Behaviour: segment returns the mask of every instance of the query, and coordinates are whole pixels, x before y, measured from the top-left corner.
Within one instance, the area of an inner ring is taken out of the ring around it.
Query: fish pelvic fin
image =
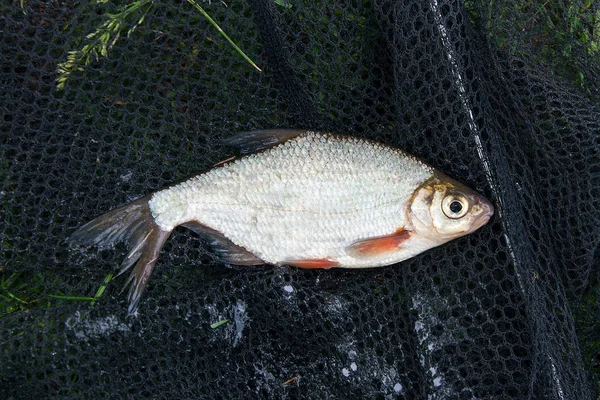
[[[129,304],[128,315],[134,314],[137,309],[141,295],[147,283],[158,258],[160,251],[172,231],[163,231],[155,222],[148,205],[151,196],[145,196],[100,216],[80,227],[67,241],[71,247],[96,245],[100,247],[108,247],[120,242],[126,242],[129,250],[128,255],[122,263],[121,268],[117,276],[123,273],[135,265],[124,287],[129,286],[128,299]]]

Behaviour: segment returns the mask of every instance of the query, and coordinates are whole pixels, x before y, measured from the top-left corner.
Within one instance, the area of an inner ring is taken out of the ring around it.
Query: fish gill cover
[[[8,399],[51,398],[380,398],[426,399],[505,398],[593,399],[600,392],[600,286],[598,282],[600,226],[600,82],[598,5],[588,1],[550,2],[391,1],[321,2],[274,0],[187,2],[149,0],[78,2],[21,0],[0,4],[0,51],[2,58],[0,125],[0,397]],[[380,269],[313,271],[282,267],[231,267],[218,262],[204,240],[179,227],[167,242],[136,316],[127,319],[125,297],[119,293],[126,277],[113,277],[126,248],[69,250],[64,240],[81,224],[116,206],[207,169],[232,153],[217,143],[241,130],[276,127],[311,128],[370,138],[407,150],[492,199],[498,210],[492,222],[479,231],[400,264]],[[261,70],[254,68],[198,10],[199,6]]]

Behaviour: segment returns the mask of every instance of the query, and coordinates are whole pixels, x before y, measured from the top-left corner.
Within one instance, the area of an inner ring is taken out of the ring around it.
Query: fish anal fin
[[[206,238],[214,250],[215,254],[222,260],[227,263],[237,265],[260,265],[265,264],[265,262],[246,249],[234,243],[217,230],[208,227],[197,221],[191,221],[181,225],[187,228]]]
[[[274,129],[270,130],[259,130],[243,132],[221,141],[223,145],[237,148],[242,155],[251,153],[270,148],[308,132],[307,130],[295,129]]]
[[[396,251],[400,249],[403,243],[409,239],[411,235],[411,231],[402,229],[398,229],[395,233],[388,235],[360,240],[352,244],[345,249],[347,253],[356,257],[362,257],[377,256]]]
[[[282,263],[283,264],[305,269],[328,269],[339,266],[339,262],[324,258],[319,259],[308,259],[288,260]]]

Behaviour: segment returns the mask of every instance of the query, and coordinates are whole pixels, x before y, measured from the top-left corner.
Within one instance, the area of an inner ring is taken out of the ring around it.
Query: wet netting
[[[267,399],[448,399],[503,398],[594,399],[600,391],[600,285],[598,281],[600,209],[600,7],[592,1],[393,1],[381,0],[312,2],[301,0],[195,1],[141,0],[111,2],[12,0],[0,4],[1,91],[0,104],[0,398]],[[164,248],[136,315],[129,317],[123,287],[127,275],[114,276],[127,250],[122,243],[113,249],[70,249],[64,241],[83,223],[119,205],[206,170],[234,153],[218,143],[240,131],[278,127],[310,128],[370,138],[407,150],[493,200],[497,213],[483,229],[397,265],[375,269],[322,271],[270,266],[236,267],[219,263],[206,241],[187,229],[177,228]],[[201,7],[262,71],[247,62],[196,6]]]

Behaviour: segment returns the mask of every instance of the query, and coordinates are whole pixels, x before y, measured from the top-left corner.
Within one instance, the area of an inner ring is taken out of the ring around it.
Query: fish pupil
[[[453,201],[450,205],[449,207],[451,212],[457,214],[461,212],[463,207],[461,203],[457,201]]]

